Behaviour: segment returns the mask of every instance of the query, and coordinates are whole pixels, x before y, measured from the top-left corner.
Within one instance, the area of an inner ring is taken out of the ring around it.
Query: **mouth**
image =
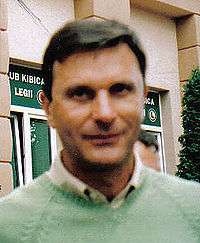
[[[103,134],[89,135],[83,135],[82,138],[88,141],[94,145],[97,146],[110,146],[118,142],[122,134],[118,133],[119,134],[105,134],[107,135]]]

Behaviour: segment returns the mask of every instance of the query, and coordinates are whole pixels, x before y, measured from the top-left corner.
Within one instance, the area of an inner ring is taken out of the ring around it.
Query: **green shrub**
[[[190,78],[184,86],[183,89],[182,112],[183,134],[179,137],[179,141],[182,147],[179,155],[180,159],[180,164],[177,166],[178,168],[176,175],[182,178],[195,181],[200,182],[200,69],[198,68],[193,70]]]

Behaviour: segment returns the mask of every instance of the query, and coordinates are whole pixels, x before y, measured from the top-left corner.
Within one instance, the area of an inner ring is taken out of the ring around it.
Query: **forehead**
[[[70,82],[77,82],[81,81],[88,82],[92,81],[96,83],[102,81],[114,80],[120,79],[124,79],[128,80],[131,77],[135,78],[138,77],[142,80],[142,75],[140,70],[138,61],[135,55],[128,46],[127,44],[123,43],[114,47],[106,48],[98,50],[79,53],[75,53],[67,58],[61,63],[55,61],[53,68],[53,80],[62,79],[66,80],[70,80]]]

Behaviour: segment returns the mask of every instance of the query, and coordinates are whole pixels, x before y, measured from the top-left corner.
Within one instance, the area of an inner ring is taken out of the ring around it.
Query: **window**
[[[155,136],[156,139],[158,143],[159,149],[159,155],[160,169],[162,172],[166,172],[165,163],[164,164],[163,154],[163,150],[162,139],[161,132],[149,131],[148,132]]]
[[[20,113],[12,113],[11,115],[11,119],[12,139],[13,144],[12,155],[12,161],[11,163],[13,171],[13,183],[14,188],[24,184],[22,173],[23,175],[23,165],[22,161],[23,155],[23,142],[22,123],[22,114]]]
[[[14,187],[20,186],[29,182],[33,179],[37,177],[49,169],[51,162],[56,150],[55,134],[54,130],[49,128],[47,122],[46,117],[41,115],[33,115],[26,112],[12,112],[11,117],[11,123],[13,142],[12,164],[13,170],[13,177]]]
[[[31,118],[30,120],[31,138],[31,142],[32,162],[32,174],[33,178],[35,178],[43,173],[49,169],[51,162],[51,151],[50,134],[50,130],[46,121],[44,120],[37,119]]]

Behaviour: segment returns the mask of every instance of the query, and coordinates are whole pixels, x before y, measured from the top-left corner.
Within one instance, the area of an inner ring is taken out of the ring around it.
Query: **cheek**
[[[70,129],[75,129],[80,128],[82,124],[86,121],[89,115],[90,111],[89,106],[85,105],[78,105],[64,104],[65,105],[60,105],[57,109],[55,108],[56,119],[58,123],[62,123],[64,127],[66,126]],[[56,107],[58,107],[57,105]]]
[[[128,102],[118,102],[118,104],[116,106],[117,112],[120,116],[122,118],[128,122],[132,127],[136,122],[141,123],[143,119],[143,99],[139,100],[139,103],[137,99],[133,99]]]

